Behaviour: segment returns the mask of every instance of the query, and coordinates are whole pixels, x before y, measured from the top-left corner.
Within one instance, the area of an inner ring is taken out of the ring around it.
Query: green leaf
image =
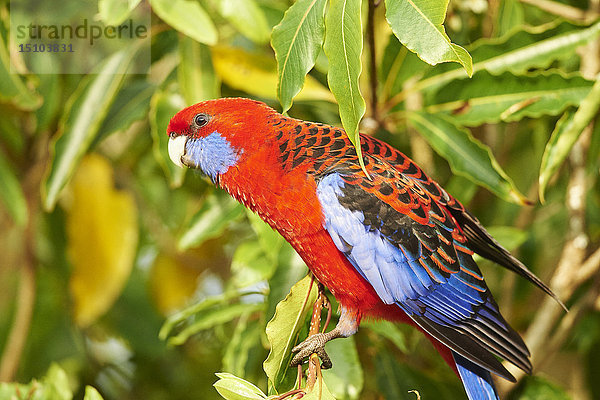
[[[212,308],[221,308],[226,306],[231,300],[239,297],[240,293],[237,291],[232,291],[219,295],[206,298],[201,301],[186,308],[168,317],[161,328],[159,334],[159,339],[164,340],[168,337],[175,328],[177,326],[196,314],[202,313]]]
[[[178,44],[179,56],[179,64],[177,72],[179,88],[185,100],[186,104],[193,104],[210,99],[220,98],[220,79],[215,73],[211,57],[211,53],[209,47],[198,42],[184,35],[180,35]]]
[[[228,400],[257,400],[266,399],[267,396],[257,387],[251,383],[233,375],[228,373],[217,373],[219,380],[213,384],[213,385],[222,397]]]
[[[558,72],[553,72],[516,76],[507,72],[500,75],[493,75],[486,71],[479,71],[470,81],[456,80],[440,88],[433,98],[423,110],[430,114],[439,113],[451,114],[454,121],[461,125],[474,126],[494,122],[503,121],[507,122],[520,120],[524,117],[539,117],[543,115],[557,115],[569,106],[579,104],[588,94],[593,83],[578,75],[567,76]]]
[[[12,154],[19,157],[23,156],[25,148],[25,134],[23,136],[20,116],[16,113],[12,112],[14,108],[10,105],[0,105],[0,114],[4,116],[0,120],[0,142],[8,154]]]
[[[515,250],[528,240],[530,235],[528,232],[513,226],[489,226],[485,228],[491,236],[495,239],[506,249],[510,251]],[[473,254],[473,258],[478,265],[484,258],[478,254]]]
[[[596,117],[600,106],[600,75],[597,75],[595,83],[588,95],[581,103],[578,109],[574,114],[566,113],[557,124],[549,141],[546,146],[542,159],[539,178],[539,191],[540,199],[544,202],[544,193],[549,181],[559,168],[566,158],[585,127]]]
[[[164,341],[168,336],[173,335],[168,340],[169,345],[180,345],[186,342],[189,337],[203,330],[210,329],[228,322],[243,315],[253,313],[264,309],[264,303],[234,302],[231,301],[240,297],[240,293],[236,291],[232,291],[218,296],[209,297],[170,316],[165,322],[159,332],[159,338]]]
[[[249,356],[253,349],[258,347],[262,347],[261,342],[262,324],[255,320],[255,321],[248,322],[250,314],[245,314],[240,317],[233,333],[225,348],[222,365],[224,370],[238,376],[244,377]]]
[[[576,25],[565,23],[549,29],[545,26],[518,31],[510,37],[506,37],[504,41],[484,40],[472,51],[475,71],[484,70],[497,74],[506,71],[516,73],[523,73],[532,68],[547,68],[554,60],[566,58],[575,53],[577,47],[585,44],[596,38],[600,33],[600,22],[582,30]]]
[[[141,80],[137,80],[133,82],[129,82],[126,86],[122,87],[102,124],[98,137],[103,138],[117,132],[121,132],[127,130],[134,122],[142,120],[147,117],[150,106],[150,101],[156,90],[156,86],[146,81]]]
[[[248,210],[246,213],[251,225],[258,238],[259,244],[263,251],[273,263],[277,262],[279,252],[284,242],[283,237],[256,214]]]
[[[202,43],[209,45],[214,45],[217,41],[217,31],[210,17],[197,1],[189,0],[151,0],[150,3],[154,12],[163,20],[172,27],[178,31]]]
[[[48,371],[42,381],[44,385],[44,394],[46,399],[59,400],[71,400],[73,397],[73,393],[70,386],[68,377],[65,371],[57,364],[53,363],[48,370]]]
[[[139,4],[141,0],[98,0],[98,8],[101,20],[107,25],[117,26],[123,23],[129,16],[134,8]]]
[[[365,102],[360,92],[359,79],[361,72],[362,33],[361,18],[361,0],[331,0],[326,17],[326,31],[324,45],[324,50],[329,62],[329,69],[327,77],[329,86],[339,105],[340,118],[345,131],[355,147],[361,166],[364,170],[363,160],[361,152],[358,125],[366,110]]]
[[[49,400],[72,400],[73,394],[68,377],[64,370],[57,363],[52,363],[46,374],[41,381],[32,380],[29,384],[7,383],[4,382],[0,383],[0,399],[6,399]]]
[[[565,390],[554,383],[543,378],[535,376],[535,377],[527,377],[525,388],[519,397],[519,400],[536,400],[540,399],[549,400],[569,400],[573,398],[567,394]]]
[[[70,98],[65,106],[66,110],[59,125],[60,134],[53,141],[50,148],[52,160],[46,172],[45,178],[42,184],[42,195],[44,208],[49,212],[53,209],[62,190],[70,179],[77,165],[98,133],[101,125],[126,77],[126,73],[136,49],[134,46],[114,54],[103,64],[97,75],[89,75]]]
[[[22,227],[27,223],[28,217],[28,210],[26,201],[19,180],[5,158],[3,153],[0,151],[0,199],[17,225]]]
[[[278,66],[278,75],[277,96],[283,108],[282,113],[287,112],[291,106],[294,98],[301,90],[307,73],[313,68],[322,45],[325,30],[324,19],[324,12],[327,0],[297,0],[286,12],[282,20],[273,30],[271,44],[275,52]]]
[[[257,312],[263,309],[263,304],[237,303],[217,308],[207,310],[201,313],[196,314],[192,323],[176,335],[168,339],[168,345],[182,345],[193,335],[201,331],[215,327],[231,321],[245,314]]]
[[[192,218],[188,226],[177,242],[177,246],[180,251],[186,250],[192,247],[196,247],[208,239],[220,236],[225,229],[233,222],[237,221],[244,215],[245,211],[244,207],[228,196],[218,196],[212,193],[205,200],[201,208]]]
[[[449,180],[445,183],[444,188],[447,192],[453,196],[463,204],[468,205],[475,195],[478,189],[478,185],[464,177],[459,175],[452,175]]]
[[[471,57],[465,49],[451,42],[444,29],[443,24],[445,18],[448,1],[416,0],[397,1],[391,0],[386,0],[386,17],[396,37],[409,49],[414,52],[424,61],[432,65],[444,62],[456,62],[462,65],[468,76],[473,75],[473,65]]]
[[[331,393],[326,384],[325,380],[321,377],[317,377],[317,381],[316,381],[312,391],[306,393],[301,399],[308,400],[336,400],[336,397]]]
[[[266,43],[269,39],[271,31],[264,13],[254,0],[219,0],[219,13],[236,28],[242,34],[257,44],[261,44]]]
[[[414,390],[420,394],[420,398],[424,400],[433,399],[466,399],[465,392],[456,376],[448,374],[451,380],[443,380],[444,375],[432,374],[433,373],[426,374],[420,370],[417,366],[412,366],[411,363],[403,363],[397,360],[393,352],[386,349],[380,349],[375,354],[374,364],[376,365],[374,378],[375,383],[380,390],[385,399],[403,399],[416,400],[417,398],[414,393],[407,393]]]
[[[429,65],[424,62],[415,54],[402,45],[394,35],[390,33],[388,43],[383,53],[378,75],[379,81],[382,82],[382,92],[381,97],[386,100],[402,90],[403,86],[409,78],[414,77],[416,71],[425,71],[429,69]]]
[[[381,320],[383,321],[365,321],[361,323],[361,327],[364,327],[369,329],[381,336],[389,340],[400,350],[405,353],[408,353],[408,348],[407,346],[405,334],[399,329],[397,324],[387,321]]]
[[[332,369],[322,371],[324,380],[329,390],[337,400],[353,400],[358,399],[363,388],[364,380],[362,367],[357,353],[355,341],[353,336],[350,337],[339,340],[333,340],[327,343],[326,349],[332,361],[333,365]]]
[[[82,400],[103,400],[102,396],[100,394],[94,387],[87,385],[85,388],[85,392],[84,399]]]
[[[266,334],[271,347],[270,352],[263,365],[264,369],[269,381],[269,387],[278,390],[280,385],[284,378],[289,365],[289,361],[291,357],[291,350],[298,340],[298,333],[305,322],[317,297],[317,291],[316,284],[311,284],[312,280],[310,276],[306,277],[294,285],[285,299],[278,304],[274,315],[267,325],[266,330]]]
[[[432,115],[411,111],[408,115],[409,123],[420,132],[438,154],[445,158],[449,163],[453,172],[464,176],[474,182],[487,188],[505,200],[519,204],[526,204],[530,203],[517,189],[511,180],[502,169],[493,156],[489,148],[474,138],[469,131],[458,127],[440,116]]]
[[[501,0],[499,3],[496,19],[496,23],[494,25],[494,37],[500,37],[510,32],[516,28],[523,25],[524,17],[524,12],[522,4],[517,0]]]
[[[241,243],[236,249],[234,253],[231,265],[231,270],[233,274],[232,280],[236,286],[242,288],[270,278],[273,274],[277,266],[265,253],[257,240],[252,240]]]
[[[471,51],[474,73],[484,70],[497,74],[507,71],[517,74],[523,73],[532,68],[546,69],[553,61],[573,56],[577,47],[585,44],[596,38],[600,33],[600,22],[589,27],[581,29],[577,26],[565,22],[559,25],[545,25],[516,32],[501,39],[484,39],[477,42]],[[439,73],[440,67],[434,70],[435,75],[425,78],[413,86],[412,90],[418,90],[431,89],[455,79],[465,79],[462,69],[449,67],[447,71]]]
[[[153,142],[153,153],[156,160],[163,170],[168,178],[172,188],[181,186],[183,182],[187,169],[181,168],[173,163],[168,154],[168,142],[169,138],[166,132],[171,118],[179,111],[185,107],[185,102],[181,95],[175,91],[173,85],[171,85],[163,90],[155,92],[150,103],[150,113],[149,117]]]
[[[268,281],[269,287],[269,292],[267,298],[267,307],[266,318],[271,319],[274,315],[277,304],[289,293],[294,284],[304,277],[307,273],[307,267],[296,251],[291,246],[288,242],[284,241],[278,256],[277,268],[273,275]]]
[[[42,97],[28,88],[19,75],[15,73],[11,73],[11,65],[6,36],[3,33],[0,37],[0,100],[8,100],[18,108],[24,110],[33,110],[39,107],[42,103]],[[0,33],[4,32],[3,27],[0,27]]]
[[[529,232],[523,230],[512,226],[491,226],[486,228],[489,234],[494,238],[504,247],[510,251],[514,250],[521,246],[530,236]]]
[[[37,90],[43,99],[43,104],[35,111],[37,122],[37,131],[40,132],[52,129],[52,125],[59,114],[64,104],[62,104],[62,95],[63,89],[59,82],[61,82],[60,75],[54,74],[38,74],[39,84]],[[30,68],[35,71],[41,71],[48,70],[53,71],[58,70],[57,61],[56,57],[50,53],[39,53],[30,60],[31,64]]]
[[[52,363],[46,374],[41,381],[33,380],[29,384],[24,384],[0,382],[0,399],[6,399],[15,400],[19,399],[36,400],[72,400],[73,394],[68,377],[64,370],[57,363]]]

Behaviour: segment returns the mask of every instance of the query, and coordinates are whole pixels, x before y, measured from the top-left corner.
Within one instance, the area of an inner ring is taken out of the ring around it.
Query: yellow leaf
[[[152,296],[159,310],[162,314],[167,315],[183,306],[187,302],[197,289],[199,276],[201,272],[200,269],[191,267],[173,258],[163,255],[159,255],[156,259],[150,273],[150,288]]]
[[[226,84],[231,87],[259,97],[276,99],[277,67],[274,58],[264,55],[250,53],[238,48],[222,46],[212,47],[213,64],[217,73]],[[302,90],[295,99],[300,100],[322,100],[336,102],[330,91],[311,76],[307,76]]]
[[[72,202],[67,214],[68,251],[73,268],[70,280],[70,290],[73,298],[75,323],[81,327],[87,327],[108,310],[120,294],[130,274],[134,262],[138,238],[137,213],[133,197],[129,194],[114,188],[111,165],[105,159],[97,155],[90,155],[83,159],[72,181]]]

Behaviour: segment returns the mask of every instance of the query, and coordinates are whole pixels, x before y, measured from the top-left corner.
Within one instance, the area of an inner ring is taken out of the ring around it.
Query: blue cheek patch
[[[218,175],[223,174],[232,166],[236,164],[239,158],[241,151],[235,151],[228,140],[215,131],[205,137],[190,139],[186,142],[184,159],[188,165],[200,169],[214,181]]]

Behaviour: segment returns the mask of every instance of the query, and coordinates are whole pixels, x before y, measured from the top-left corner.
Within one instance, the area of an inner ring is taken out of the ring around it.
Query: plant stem
[[[27,262],[21,269],[21,274],[17,302],[17,308],[15,316],[6,344],[2,357],[0,365],[0,382],[9,382],[13,380],[17,371],[25,344],[28,336],[35,300],[35,272],[33,266]]]
[[[29,215],[24,233],[24,242],[22,250],[23,256],[20,269],[21,273],[17,297],[15,315],[0,362],[0,382],[9,382],[13,380],[16,374],[28,336],[35,304],[36,290],[36,275],[35,266],[36,262],[35,249],[35,220],[33,216],[40,203],[39,190],[41,179],[45,165],[46,141],[38,141],[37,145],[31,146],[30,159],[39,160],[31,165],[25,176],[23,187],[27,200]]]
[[[323,287],[319,282],[318,287],[318,297],[313,307],[313,311],[310,324],[308,337],[316,334],[320,332],[321,318],[321,314],[324,306],[328,301],[323,292]],[[309,358],[306,389],[308,392],[312,391],[317,379],[320,370],[319,359],[316,354],[312,354]]]
[[[544,11],[572,21],[583,22],[591,22],[598,17],[598,13],[592,10],[586,11],[575,7],[549,0],[520,0],[520,2],[534,6]]]
[[[376,59],[375,36],[375,29],[374,18],[376,3],[375,5],[375,0],[368,0],[367,32],[366,33],[369,50],[369,72],[370,94],[370,98],[371,116],[377,123],[379,125],[378,100],[377,91],[377,66]]]

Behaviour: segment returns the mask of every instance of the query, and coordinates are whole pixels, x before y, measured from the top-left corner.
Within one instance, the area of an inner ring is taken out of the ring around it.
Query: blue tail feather
[[[469,400],[499,400],[490,372],[460,355],[454,352],[452,352],[460,377],[462,381]]]

